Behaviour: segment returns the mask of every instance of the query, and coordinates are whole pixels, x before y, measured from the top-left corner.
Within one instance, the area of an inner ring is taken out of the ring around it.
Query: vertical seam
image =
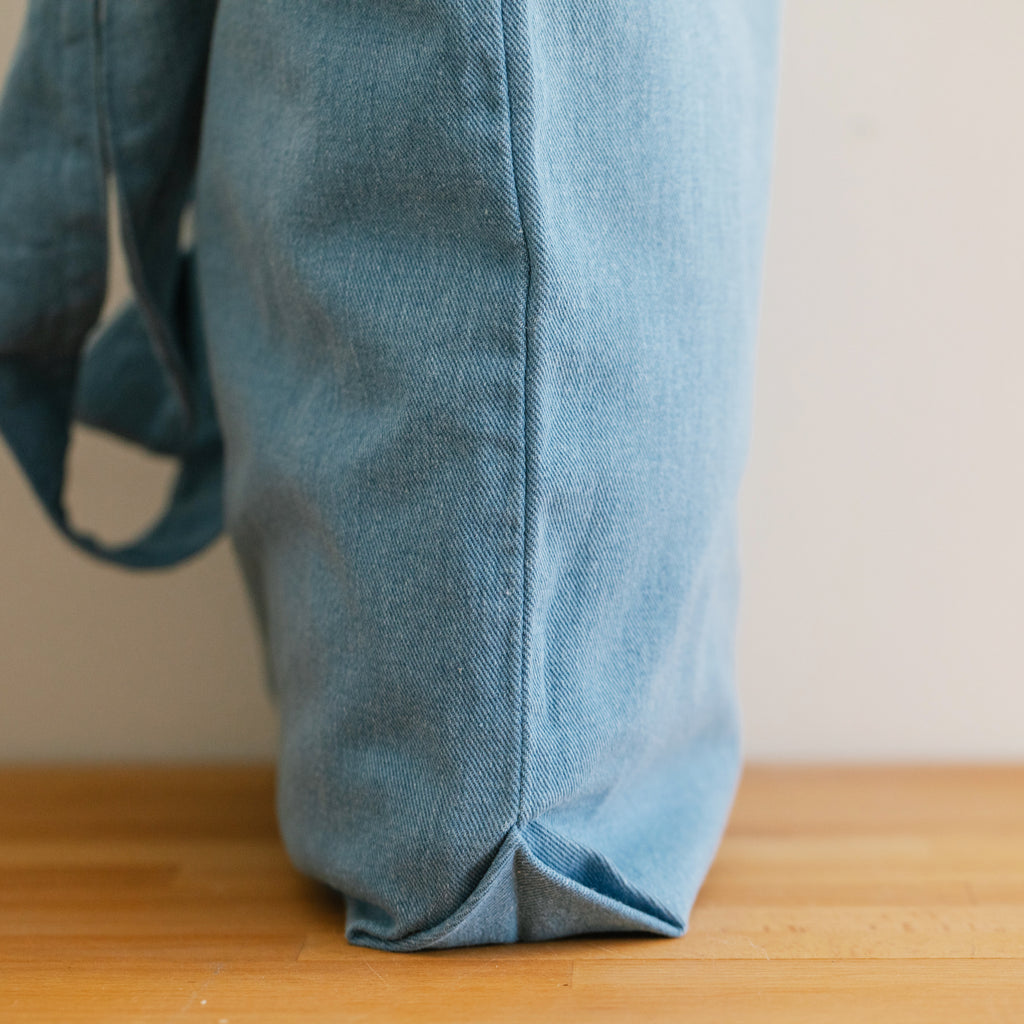
[[[134,298],[155,358],[167,376],[170,392],[175,399],[180,420],[180,430],[183,437],[191,433],[197,416],[187,371],[175,345],[169,335],[169,327],[153,296],[137,235],[135,216],[123,177],[117,139],[118,129],[111,103],[110,47],[111,25],[115,18],[108,0],[94,0],[94,45],[96,57],[97,110],[100,138],[100,148],[105,186],[113,188],[120,230],[119,241]]]
[[[75,327],[70,314],[71,276],[69,272],[73,234],[68,216],[69,205],[67,197],[76,193],[71,185],[72,175],[70,169],[73,151],[69,145],[61,154],[59,175],[60,185],[64,192],[62,212],[67,229],[62,238],[63,251],[60,264],[61,290],[64,300],[58,313],[60,320],[59,334],[62,348],[66,348],[75,335]],[[68,39],[71,8],[66,3],[60,7],[57,29],[60,37],[62,62],[60,83],[61,101],[65,105],[67,96],[72,94],[69,85],[75,70],[74,62],[68,55]],[[65,513],[63,496],[65,467],[61,466],[61,478],[57,492],[57,501],[63,516]],[[79,352],[75,352],[76,371]]]
[[[530,652],[530,615],[533,595],[532,572],[535,537],[530,509],[533,455],[530,442],[532,410],[530,381],[533,349],[529,316],[533,287],[533,261],[527,228],[519,170],[522,126],[513,109],[509,64],[510,0],[499,0],[501,33],[509,134],[511,174],[526,266],[526,281],[523,304],[522,449],[522,575],[520,651],[517,710],[519,719],[519,770],[516,826],[524,825],[526,814],[527,759],[529,740],[528,711]],[[526,55],[527,85],[529,89],[529,61]],[[525,103],[528,108],[532,97],[528,95]]]

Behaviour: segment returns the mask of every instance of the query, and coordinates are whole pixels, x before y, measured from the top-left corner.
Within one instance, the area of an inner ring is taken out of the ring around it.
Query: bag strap
[[[222,530],[222,444],[206,368],[193,253],[179,251],[179,226],[193,187],[206,60],[215,2],[170,0],[138,4],[133,0],[32,0],[0,105],[0,349],[0,429],[53,523],[77,546],[99,558],[128,567],[151,568],[175,564],[205,548]],[[179,473],[164,511],[147,533],[126,545],[108,545],[69,523],[64,501],[65,472],[72,425],[77,419],[179,460]],[[112,322],[95,331],[107,286],[107,180],[115,193],[133,298]]]

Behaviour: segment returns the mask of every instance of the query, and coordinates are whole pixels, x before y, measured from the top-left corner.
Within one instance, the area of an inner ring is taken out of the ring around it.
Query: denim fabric
[[[345,893],[349,941],[391,951],[620,931],[681,935],[721,838],[741,771],[741,723],[732,670],[739,579],[735,502],[747,451],[762,256],[772,158],[779,13],[777,0],[321,0],[105,0],[35,0],[0,111],[0,427],[58,527],[93,553],[135,568],[171,564],[197,552],[227,524],[266,650],[267,684],[281,713],[276,811],[294,865]],[[138,543],[111,550],[68,526],[60,494],[69,425],[75,418],[181,459],[181,476],[163,519]],[[134,297],[113,322],[96,327],[106,273],[105,175],[116,184]],[[194,205],[194,244],[183,249],[178,227]]]

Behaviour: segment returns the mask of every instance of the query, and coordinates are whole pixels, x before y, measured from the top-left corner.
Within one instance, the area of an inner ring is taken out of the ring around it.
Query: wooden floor
[[[726,838],[694,909],[688,934],[676,940],[606,937],[413,954],[382,954],[345,943],[341,900],[291,869],[276,835],[270,766],[213,768],[0,768],[0,1022],[92,1022],[206,1021],[217,1024],[275,1021],[522,1021],[855,1022],[859,1024],[1024,1022],[1024,767],[817,768],[748,766]]]

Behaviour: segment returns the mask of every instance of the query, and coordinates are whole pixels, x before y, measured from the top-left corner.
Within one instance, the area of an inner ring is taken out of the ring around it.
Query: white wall
[[[776,174],[766,270],[754,437],[742,504],[745,580],[738,658],[749,751],[758,756],[802,758],[1024,758],[1024,402],[1024,64],[1024,5],[1015,0],[790,0],[786,9]]]
[[[1022,535],[1024,334],[1024,71],[1019,60],[1024,8],[1017,0],[786,0],[775,178],[765,273],[754,434],[742,501],[743,602],[737,651],[748,757],[790,759],[1024,758],[1024,539]],[[276,722],[262,688],[258,653],[243,593],[226,541],[181,569],[145,575],[107,568],[75,552],[48,527],[5,448],[0,453],[0,759],[223,758],[273,756]],[[169,474],[162,463],[85,435],[75,442],[71,507],[82,525],[105,524],[104,536],[125,539],[156,510]],[[24,3],[0,4],[0,61],[6,64]]]

